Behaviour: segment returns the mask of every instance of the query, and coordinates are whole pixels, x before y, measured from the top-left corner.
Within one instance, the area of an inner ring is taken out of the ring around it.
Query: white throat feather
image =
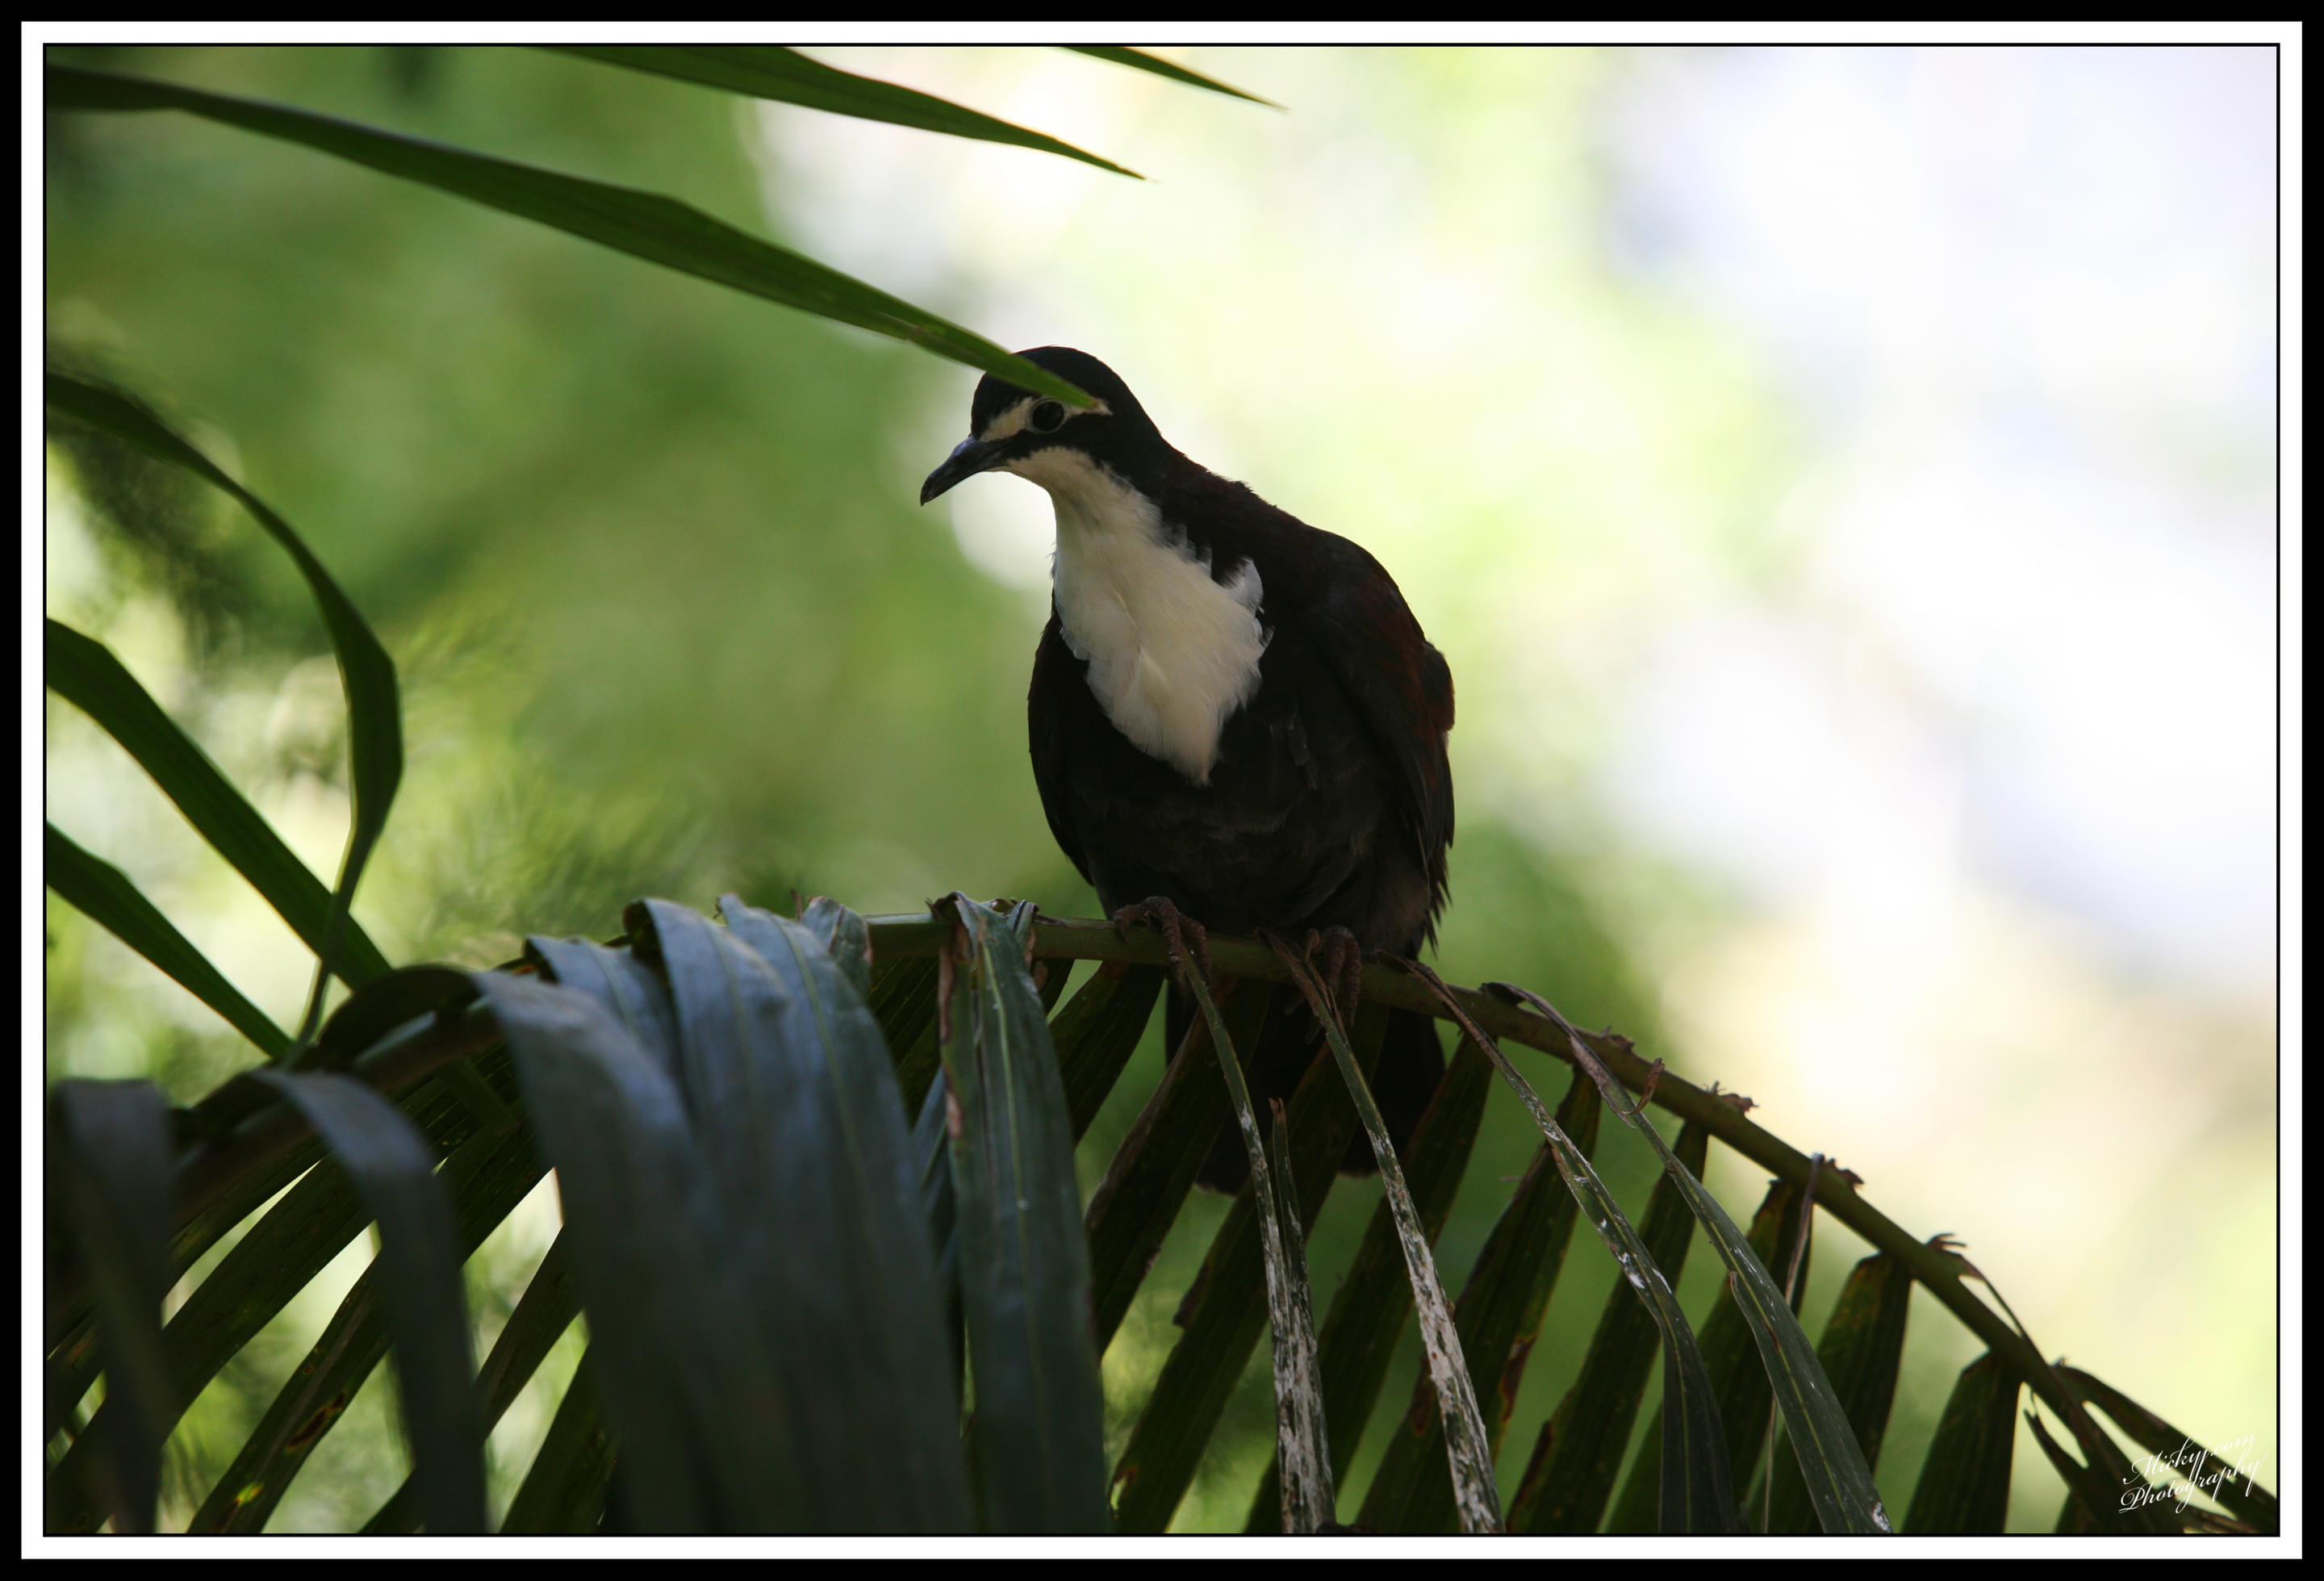
[[[1258,569],[1246,559],[1222,584],[1213,577],[1209,558],[1164,525],[1154,505],[1110,470],[1076,449],[1057,446],[1016,458],[1006,468],[1042,485],[1053,497],[1056,523],[1054,587],[1061,629],[1069,649],[1088,665],[1088,683],[1110,720],[1139,749],[1176,768],[1197,786],[1208,784],[1224,724],[1259,689],[1259,660],[1269,638],[1259,617],[1264,592]]]

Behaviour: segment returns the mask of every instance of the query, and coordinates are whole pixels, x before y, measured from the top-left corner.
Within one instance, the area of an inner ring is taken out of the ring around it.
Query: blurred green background
[[[2088,233],[2022,224],[2084,148],[2123,148],[2154,77],[2173,115],[2272,172],[2272,78],[2221,51],[2112,62],[2027,53],[1165,51],[1288,108],[1248,106],[1057,51],[816,50],[817,56],[1048,131],[1155,178],[770,106],[527,50],[237,48],[60,51],[78,62],[289,103],[687,200],[1010,345],[1075,344],[1111,362],[1183,449],[1380,556],[1454,670],[1461,817],[1439,966],[1452,981],[1518,980],[1699,1080],[1753,1093],[1777,1134],[1839,1156],[1900,1223],[1962,1236],[2037,1337],[2214,1443],[2251,1436],[2275,1476],[2273,865],[2268,656],[2273,406],[2259,242],[2244,210],[2157,305],[2100,244],[2217,181],[2200,164],[2117,195]],[[983,479],[923,512],[916,484],[963,430],[973,372],[312,153],[174,115],[46,118],[45,356],[138,391],[294,523],[380,631],[403,675],[409,770],[356,910],[393,959],[494,964],[528,932],[613,934],[626,900],[829,893],[876,913],[961,889],[1088,916],[1095,901],[1049,839],[1026,762],[1022,698],[1046,597],[1047,502],[1012,479]],[[321,874],[335,871],[346,818],[339,692],[310,600],[279,553],[217,496],[63,434],[48,449],[46,611],[110,644]],[[53,699],[45,713],[49,817],[140,884],[253,999],[290,1025],[308,984],[305,955],[107,739]],[[252,1059],[190,997],[51,898],[46,920],[45,1077],[152,1075],[185,1103]],[[162,1521],[184,1518],[370,1253],[359,1242],[206,1393],[171,1442]],[[303,1473],[271,1530],[347,1530],[402,1477],[382,1373]],[[1175,1336],[1168,1318],[1224,1206],[1198,1195],[1104,1361],[1119,1436]],[[1572,1373],[1613,1277],[1583,1246],[1554,1299],[1502,1457],[1508,1487]],[[1262,1350],[1180,1515],[1180,1530],[1239,1529],[1273,1438]],[[1901,1511],[1949,1382],[1977,1347],[1923,1306],[1878,1481]],[[1515,1103],[1497,1094],[1440,1257],[1455,1289],[1536,1141]],[[547,1187],[470,1265],[480,1343],[487,1346],[555,1223]],[[1983,109],[1956,209],[1912,209],[1897,193],[1965,104]],[[521,1475],[578,1349],[576,1334],[493,1438],[494,1499]],[[2135,328],[2128,374],[2044,340],[2041,293],[2098,300],[2083,342]],[[1338,1187],[1311,1253],[1322,1306],[1378,1195],[1372,1181]],[[1148,1047],[1084,1146],[1092,1186],[1160,1068]],[[1342,1503],[1351,1513],[1419,1364],[1409,1336]],[[2022,1438],[2012,1529],[2047,1529],[2061,1488]],[[1858,1248],[1827,1221],[1806,1311],[1813,1333]],[[1641,1205],[1652,1166],[1618,1134],[1600,1152],[1624,1200]],[[1726,1160],[1711,1179],[1740,1217],[1762,1183]],[[1682,1289],[1700,1313],[1714,1281],[1699,1254]],[[2158,603],[2184,641],[2148,655]],[[2159,723],[2182,749],[2138,759]]]

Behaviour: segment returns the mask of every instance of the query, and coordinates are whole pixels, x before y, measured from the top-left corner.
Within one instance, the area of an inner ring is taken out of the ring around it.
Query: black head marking
[[[1082,409],[1037,394],[991,374],[981,380],[973,397],[968,437],[923,485],[924,504],[964,478],[1055,446],[1078,450],[1130,480],[1148,478],[1185,459],[1164,440],[1139,402],[1120,378],[1098,359],[1070,347],[1043,347],[1019,353],[1022,357],[1068,380],[1094,398],[1098,405]]]
[[[1151,430],[1153,426],[1128,386],[1105,364],[1074,348],[1046,346],[1023,351],[1017,355],[1074,384],[1102,403],[1103,411],[1066,409],[1069,420],[1086,421],[1111,416]],[[973,397],[970,427],[973,435],[982,435],[997,418],[1032,393],[998,375],[987,374],[982,379]]]

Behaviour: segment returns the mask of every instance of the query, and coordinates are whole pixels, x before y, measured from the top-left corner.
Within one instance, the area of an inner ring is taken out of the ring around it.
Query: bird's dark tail
[[[1369,1081],[1394,1144],[1401,1152],[1433,1096],[1444,1069],[1444,1058],[1433,1019],[1413,1011],[1388,1010],[1379,1054]],[[1272,991],[1267,1019],[1251,1049],[1239,1051],[1254,1107],[1265,1135],[1269,1098],[1288,1102],[1309,1066],[1318,1058],[1330,1059],[1320,1026],[1295,986],[1277,984]],[[1222,1129],[1196,1178],[1201,1184],[1230,1194],[1240,1190],[1248,1174],[1248,1160],[1232,1112],[1222,1109]],[[1171,1049],[1177,1049],[1195,1012],[1190,997],[1173,986],[1166,1011],[1166,1030]],[[1368,1137],[1358,1128],[1340,1167],[1342,1174],[1365,1177],[1378,1168]]]

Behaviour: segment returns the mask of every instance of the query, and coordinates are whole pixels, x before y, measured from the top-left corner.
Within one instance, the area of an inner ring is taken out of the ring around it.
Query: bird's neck
[[[1059,448],[1028,456],[1012,467],[1048,490],[1056,508],[1055,600],[1060,628],[1070,652],[1086,663],[1089,686],[1113,726],[1141,751],[1173,766],[1196,785],[1207,784],[1226,721],[1257,691],[1268,634],[1259,619],[1264,590],[1258,569],[1248,559],[1214,569],[1211,552],[1163,518],[1154,501],[1111,470],[1077,451]]]

